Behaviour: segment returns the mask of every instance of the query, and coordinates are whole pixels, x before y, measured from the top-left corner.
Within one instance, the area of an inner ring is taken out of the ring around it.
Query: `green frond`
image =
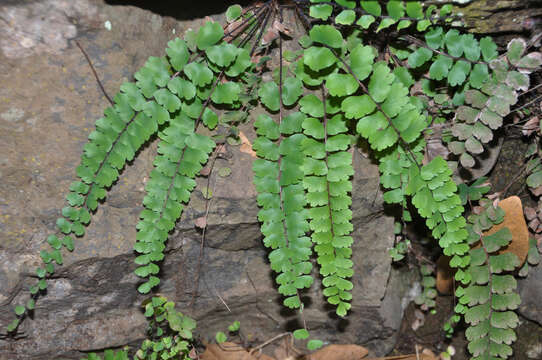
[[[350,307],[352,283],[348,280],[353,274],[351,256],[351,247],[353,240],[350,234],[353,229],[351,222],[352,214],[350,209],[352,185],[350,178],[353,174],[352,161],[352,154],[347,151],[350,147],[350,138],[344,134],[347,130],[345,116],[338,114],[330,118],[330,114],[322,114],[322,120],[307,117],[302,125],[306,137],[302,145],[304,153],[308,160],[303,168],[305,177],[303,183],[306,190],[309,209],[310,228],[312,232],[312,238],[320,267],[320,273],[323,277],[324,293],[329,303],[336,306],[336,313],[340,316],[345,316]],[[310,115],[311,107],[306,107],[301,109]]]
[[[512,235],[506,227],[493,234],[485,236],[479,236],[480,247],[470,250],[471,263],[467,270],[472,276],[472,282],[465,288],[459,288],[456,294],[459,298],[459,302],[467,306],[464,310],[465,320],[470,326],[465,333],[469,343],[468,348],[474,359],[487,359],[495,357],[506,358],[512,354],[511,344],[517,339],[513,329],[519,324],[519,319],[513,311],[518,308],[521,301],[519,295],[515,292],[517,285],[515,278],[508,274],[500,274],[504,271],[512,271],[519,265],[519,261],[513,253],[498,253],[501,249],[506,248],[512,239]],[[485,209],[491,209],[492,205],[488,204]],[[468,224],[469,229],[474,225]]]

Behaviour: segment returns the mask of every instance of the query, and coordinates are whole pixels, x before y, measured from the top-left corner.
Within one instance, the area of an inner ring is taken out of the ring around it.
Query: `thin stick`
[[[540,100],[541,98],[542,100],[542,95],[541,95],[530,101],[526,103],[520,107],[511,111],[512,112],[516,112],[530,105],[535,102]]]
[[[225,145],[221,144],[214,151],[213,157],[207,181],[207,195],[205,213],[205,224],[203,228],[202,233],[200,244],[200,249],[198,259],[196,276],[194,288],[189,306],[191,309],[194,306],[197,295],[199,288],[199,282],[201,270],[201,266],[203,258],[204,246],[207,224],[207,220],[209,212],[211,198],[209,196],[209,189],[210,181],[213,169],[219,152]],[[230,312],[231,312],[228,306],[220,296],[218,293],[216,294]]]
[[[115,105],[113,101],[107,93],[99,78],[97,73],[88,55],[84,49],[77,40],[73,40],[77,46],[81,51],[86,59],[99,86],[104,95],[109,102],[112,106]]]
[[[254,348],[250,350],[249,355],[252,355],[254,352],[259,350],[272,343],[273,342],[286,336],[291,336],[291,334],[290,332],[286,332],[277,335],[261,344]]]

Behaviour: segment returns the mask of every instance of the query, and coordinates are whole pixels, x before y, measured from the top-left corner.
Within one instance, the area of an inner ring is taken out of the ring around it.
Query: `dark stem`
[[[489,63],[484,61],[473,61],[468,59],[464,57],[456,57],[449,54],[445,52],[429,47],[426,43],[419,39],[418,39],[411,35],[404,35],[399,38],[399,39],[406,40],[417,45],[418,46],[425,48],[432,51],[433,52],[450,58],[456,61],[464,61],[473,64],[482,64],[489,65]]]
[[[84,49],[77,40],[73,40],[77,46],[81,51],[86,59],[97,82],[102,92],[111,105],[111,106],[115,106],[113,101],[107,93],[99,78],[97,73],[92,63],[90,58]]]
[[[402,138],[401,134],[397,128],[396,128],[391,119],[383,110],[380,104],[372,97],[364,83],[356,76],[352,69],[344,59],[338,55],[334,49],[326,45],[322,45],[331,50],[335,57],[340,60],[347,70],[349,74],[353,76],[360,86],[365,94],[374,102],[377,108],[385,117],[389,125],[396,133],[398,137],[403,143],[405,148],[409,153],[412,158],[412,160],[420,170],[420,164],[416,161],[416,157],[410,148],[407,142]]]

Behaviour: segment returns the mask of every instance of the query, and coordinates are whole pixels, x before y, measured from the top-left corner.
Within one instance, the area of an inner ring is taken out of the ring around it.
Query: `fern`
[[[147,330],[148,338],[144,340],[133,358],[142,360],[171,359],[191,359],[189,354],[192,349],[193,336],[192,333],[196,326],[196,322],[175,309],[175,304],[162,296],[157,296],[149,299],[144,303],[145,315],[148,320],[148,326]],[[124,349],[115,352],[112,350],[105,350],[103,360],[129,360],[128,350]],[[102,358],[95,353],[91,353],[81,360],[101,360]]]
[[[282,75],[278,86],[274,81],[262,83],[258,93],[262,103],[271,111],[279,111],[279,122],[277,123],[267,115],[260,115],[254,124],[258,137],[252,146],[260,158],[253,163],[254,183],[259,194],[257,200],[262,209],[258,212],[258,218],[262,223],[261,231],[264,236],[264,245],[272,249],[269,255],[271,269],[279,273],[276,279],[281,294],[285,295],[284,305],[290,308],[303,308],[298,290],[312,286],[313,278],[309,275],[312,268],[309,258],[312,253],[310,237],[305,236],[309,229],[308,212],[305,208],[306,202],[303,185],[303,167],[305,160],[302,146],[305,136],[300,133],[304,115],[297,111],[283,117],[283,107],[285,102],[291,104],[296,103],[301,93],[288,97],[287,93],[282,93]],[[293,82],[295,78],[288,78],[285,82]]]
[[[352,283],[346,279],[353,275],[351,256],[353,240],[350,235],[353,229],[351,222],[352,214],[350,208],[352,200],[349,194],[352,190],[352,184],[349,178],[353,175],[352,160],[352,154],[346,150],[350,148],[350,140],[346,134],[347,130],[344,116],[340,114],[334,115],[328,114],[327,97],[322,86],[322,100],[311,98],[322,107],[322,114],[306,114],[311,116],[320,115],[321,121],[313,117],[306,118],[302,125],[306,138],[303,144],[303,149],[308,158],[304,166],[304,186],[307,190],[307,197],[309,205],[310,228],[312,232],[312,238],[320,267],[320,273],[323,277],[324,293],[330,303],[337,306],[336,313],[340,316],[345,316],[350,307]]]
[[[413,220],[410,203],[422,218],[456,271],[458,304],[447,330],[463,316],[468,325],[467,336],[474,359],[507,358],[518,318],[511,311],[520,304],[511,275],[501,273],[511,271],[518,263],[510,254],[500,252],[511,240],[506,230],[487,237],[481,233],[502,220],[502,212],[480,197],[488,191],[483,177],[469,186],[453,182],[454,159],[469,169],[494,136],[521,92],[530,86],[528,74],[540,67],[540,55],[526,54],[527,46],[522,40],[511,40],[505,55],[499,56],[495,43],[488,37],[478,40],[472,35],[439,26],[450,20],[451,5],[425,7],[419,1],[336,1],[298,0],[289,5],[273,0],[243,10],[239,5],[228,8],[225,28],[212,21],[168,43],[165,57],[151,57],[135,75],[136,83],[125,83],[88,138],[77,174],[80,179],[72,184],[55,233],[46,239],[53,250],[40,252],[45,265],[36,270],[39,280],[30,290],[32,296],[25,306],[15,307],[17,318],[7,328],[12,333],[29,310],[33,309],[40,290],[46,290],[46,280],[63,261],[60,249],[74,250],[73,236],[82,236],[93,213],[126,164],[155,133],[159,137],[158,150],[146,189],[135,245],[137,273],[143,280],[137,290],[145,295],[159,285],[160,266],[168,238],[196,186],[195,179],[215,148],[215,138],[199,133],[202,124],[212,131],[220,123],[236,131],[235,126],[248,118],[248,113],[259,101],[268,113],[253,115],[257,137],[252,146],[258,157],[252,165],[264,245],[270,249],[269,260],[285,306],[303,311],[301,292],[313,284],[311,257],[314,251],[327,300],[341,317],[351,309],[353,268],[352,257],[352,147],[355,135],[367,141],[378,164],[385,202],[401,207],[400,225]],[[146,315],[153,318],[153,334],[136,355],[140,358],[185,356],[195,323],[174,311],[171,303],[162,298],[154,298],[146,306]],[[308,33],[299,39],[300,51],[283,51],[283,38],[290,33],[283,23],[283,10],[291,5]],[[451,130],[442,139],[456,158],[429,157],[425,138],[437,123]],[[399,32],[400,36],[384,59],[367,41],[366,33]],[[434,307],[435,283],[429,266],[422,267],[424,294],[420,301],[428,308]],[[529,160],[527,184],[534,189],[542,185],[542,167],[538,158]],[[271,81],[261,81],[273,41],[278,45],[279,60]],[[478,200],[484,210],[464,219],[465,207]],[[402,258],[407,251],[407,239],[394,249],[396,258]],[[305,320],[302,328],[292,334],[302,340],[310,337]],[[420,83],[426,97],[412,95],[415,82]],[[427,106],[427,96],[443,107],[435,111]],[[415,28],[424,39],[405,34],[404,29]],[[323,344],[312,338],[307,344],[311,350]],[[163,337],[167,331],[180,332],[178,337]],[[445,92],[435,91],[436,85],[444,85]]]
[[[471,34],[461,34],[455,29],[444,31],[442,27],[428,28],[424,42],[408,35],[404,38],[419,47],[408,56],[409,67],[426,69],[428,63],[429,77],[427,88],[436,87],[435,82],[449,84],[455,93],[451,97],[444,93],[436,93],[426,90],[426,94],[433,97],[444,108],[449,107],[456,108],[455,122],[450,126],[454,139],[448,143],[449,151],[458,156],[460,164],[466,168],[472,168],[475,164],[475,156],[485,152],[484,146],[494,139],[493,132],[502,127],[504,117],[510,114],[510,107],[518,101],[518,91],[528,90],[530,83],[529,74],[539,66],[536,53],[525,54],[527,45],[523,40],[515,39],[509,43],[507,53],[503,56],[498,55],[497,46],[489,36],[478,40]]]
[[[466,331],[466,336],[469,343],[468,348],[474,359],[489,359],[506,358],[512,354],[511,344],[517,339],[513,330],[518,324],[519,320],[516,314],[512,311],[518,308],[521,301],[519,296],[515,291],[517,284],[515,278],[509,273],[519,266],[519,260],[516,255],[510,252],[499,252],[511,242],[513,236],[506,227],[491,235],[482,236],[481,231],[503,221],[504,213],[499,207],[494,208],[490,201],[484,200],[482,204],[483,208],[482,213],[469,216],[469,244],[478,245],[469,251],[471,262],[467,272],[473,277],[468,287],[459,289],[455,292],[459,299],[459,303],[456,307],[456,311],[464,314],[465,320],[470,326]]]

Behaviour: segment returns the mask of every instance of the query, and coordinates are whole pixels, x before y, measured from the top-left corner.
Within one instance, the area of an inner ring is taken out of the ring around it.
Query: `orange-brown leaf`
[[[243,132],[239,132],[239,137],[241,141],[240,151],[246,153],[255,158],[257,157],[257,153],[253,151],[251,142],[249,140]]]
[[[308,360],[356,360],[364,358],[368,354],[368,350],[362,346],[351,344],[345,345],[330,345],[323,348],[319,350],[307,357]]]
[[[273,360],[273,358],[263,354],[251,354],[245,349],[239,345],[233,343],[227,342],[219,344],[210,344],[207,346],[205,351],[200,357],[201,360]]]
[[[495,225],[483,234],[484,236],[493,234],[505,227],[508,227],[513,237],[511,243],[498,253],[512,252],[519,258],[520,266],[523,264],[526,259],[529,248],[529,234],[522,207],[521,199],[516,196],[511,196],[499,202],[498,206],[502,208],[505,212],[504,221],[500,224]]]

